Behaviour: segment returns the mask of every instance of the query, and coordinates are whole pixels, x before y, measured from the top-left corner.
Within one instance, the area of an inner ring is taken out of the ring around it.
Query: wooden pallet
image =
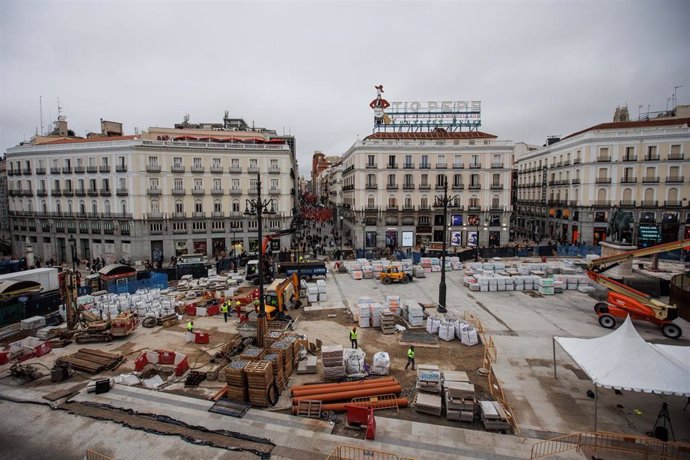
[[[247,378],[246,373],[244,369],[249,362],[243,361],[234,361],[234,362],[225,367],[225,379],[227,384],[237,387],[245,387],[247,384]],[[244,363],[244,365],[242,368],[236,367],[238,368],[230,367],[236,363]]]
[[[235,401],[246,402],[248,399],[248,391],[247,387],[239,387],[228,385],[226,397],[231,400]]]
[[[248,385],[250,389],[264,389],[269,386],[273,379],[273,367],[270,361],[252,361],[244,368],[247,376]]]
[[[311,418],[321,418],[321,413],[322,401],[318,400],[300,400],[298,404],[296,409],[297,411],[296,415]]]

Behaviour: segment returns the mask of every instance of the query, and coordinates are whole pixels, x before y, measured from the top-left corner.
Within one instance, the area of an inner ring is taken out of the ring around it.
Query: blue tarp
[[[109,281],[106,286],[106,290],[111,293],[119,294],[124,293],[133,293],[140,289],[164,289],[168,287],[168,278],[167,274],[158,272],[152,272],[150,278],[137,280],[132,280],[126,279]]]

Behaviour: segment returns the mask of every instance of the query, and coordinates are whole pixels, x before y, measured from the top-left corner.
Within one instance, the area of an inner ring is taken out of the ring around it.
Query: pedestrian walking
[[[229,301],[226,301],[222,304],[221,309],[221,313],[222,311],[224,318],[224,320],[227,324],[228,316],[228,312],[229,308],[228,305]]]
[[[358,336],[357,332],[356,327],[352,327],[354,328],[350,331],[350,336],[351,346],[354,350],[358,348]]]
[[[412,365],[412,369],[414,370],[416,369],[415,360],[415,353],[414,346],[411,345],[408,349],[407,354],[407,358],[408,358],[406,366],[405,365],[405,370],[407,370],[411,363]]]
[[[193,333],[194,325],[192,320],[190,320],[187,324],[187,330],[189,333]]]

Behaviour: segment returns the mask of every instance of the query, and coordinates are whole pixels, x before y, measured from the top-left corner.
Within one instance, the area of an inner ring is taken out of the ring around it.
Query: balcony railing
[[[460,211],[464,210],[464,205],[460,204],[461,203],[456,204],[451,202],[450,204],[449,202],[449,208],[450,208],[456,211]]]
[[[666,200],[668,201],[664,201],[664,206],[669,207],[682,207],[682,201],[676,200]]]
[[[219,195],[223,195],[224,193],[224,189],[222,188],[212,188],[211,191],[211,195],[217,196]]]
[[[581,181],[580,178],[574,178],[571,183],[574,185],[576,185],[580,184]]]
[[[63,196],[66,197],[70,197],[74,196],[74,190],[72,189],[64,189],[62,192]]]
[[[206,193],[204,188],[196,187],[195,186],[192,190],[192,195],[197,196],[202,196]]]
[[[186,190],[183,188],[173,188],[172,191],[172,195],[175,196],[183,196],[186,194]]]
[[[396,205],[387,205],[386,210],[389,211],[398,211],[398,206]]]
[[[205,216],[205,212],[193,212],[192,215],[193,218],[204,218]]]
[[[651,176],[647,177],[643,177],[643,183],[659,183],[659,177],[657,176]]]
[[[414,163],[404,163],[403,166],[404,169],[414,169]]]
[[[273,187],[269,188],[269,194],[274,195],[278,195],[281,193],[281,189],[277,187]]]
[[[216,211],[212,212],[212,217],[215,218],[220,218],[224,217],[224,212],[220,211]]]
[[[398,169],[398,164],[396,163],[388,163],[387,165],[387,169]]]
[[[444,184],[439,184],[438,182],[435,186],[435,190],[444,190]]]
[[[204,169],[205,170],[203,166],[196,165],[191,167],[191,172],[194,173],[204,173]]]
[[[128,170],[127,166],[122,164],[118,164],[120,165],[116,165],[116,172],[120,173],[127,172]]]
[[[494,169],[500,169],[504,167],[504,163],[500,162],[492,162],[491,167]]]
[[[151,188],[147,189],[147,195],[156,196],[158,196],[162,194],[162,192],[160,188]]]
[[[481,164],[474,163],[470,163],[469,165],[469,169],[481,169]]]
[[[57,167],[51,167],[50,172],[51,170],[51,174],[60,174],[61,172],[61,168]]]
[[[229,173],[235,174],[240,173],[242,172],[242,168],[239,166],[231,166],[229,169]]]
[[[403,190],[413,190],[415,189],[415,185],[411,183],[406,183],[408,184],[403,184]]]
[[[481,207],[478,205],[474,205],[470,204],[468,207],[468,211],[481,211]]]
[[[666,183],[682,183],[684,180],[684,176],[668,176],[666,179]]]
[[[600,177],[596,178],[596,183],[599,184],[610,184],[612,181],[613,180],[609,177]]]
[[[146,171],[150,173],[160,173],[161,171],[161,165],[155,164],[148,164],[146,167]]]
[[[431,189],[431,185],[429,184],[420,184],[419,186],[419,190],[429,190]]]
[[[86,189],[82,188],[78,189],[75,189],[75,196],[79,196],[82,197],[86,196]]]
[[[111,196],[111,191],[108,189],[101,189],[99,193],[100,193],[100,196],[105,197]]]
[[[641,206],[644,207],[654,207],[658,206],[658,201],[654,200],[642,200],[641,202]]]
[[[88,174],[89,173],[97,173],[98,171],[98,170],[97,166],[92,165],[88,165],[86,170]]]
[[[223,167],[219,165],[214,165],[210,167],[210,172],[213,174],[222,174],[223,172]]]
[[[611,206],[611,202],[607,200],[597,200],[593,202],[592,205],[596,207],[607,207]]]
[[[420,212],[430,212],[431,210],[430,206],[426,205],[420,205],[418,209],[419,209]]]
[[[579,164],[581,163],[581,159],[579,158],[575,158],[573,161],[574,166],[575,164]]]
[[[46,173],[46,168],[36,168],[36,175],[45,175]]]
[[[67,174],[73,173],[72,172],[72,168],[70,167],[62,167],[62,173]]]
[[[248,168],[248,173],[259,173],[260,171],[260,169],[258,165],[250,165]]]
[[[366,184],[365,188],[369,190],[376,190],[378,188],[376,183],[369,183],[367,184]]]
[[[183,165],[172,165],[171,168],[171,172],[174,173],[184,173],[185,171],[185,166]]]
[[[230,187],[230,195],[241,195],[242,193],[242,192],[241,188],[236,187],[232,187],[231,189]]]
[[[268,173],[271,174],[280,174],[281,171],[279,167],[275,166],[270,166],[268,169]]]
[[[497,183],[492,183],[490,187],[493,190],[502,190],[503,188],[503,184]]]
[[[480,190],[481,188],[481,184],[469,184],[468,190]]]
[[[464,184],[460,183],[458,184],[453,184],[452,186],[452,190],[464,190]]]
[[[635,155],[624,155],[622,159],[623,162],[630,162],[637,161],[637,156]]]
[[[622,177],[620,181],[621,184],[632,184],[637,183],[637,177]]]
[[[367,162],[366,169],[377,169],[377,164],[375,163],[368,163]]]
[[[445,162],[437,162],[436,165],[436,169],[447,169],[447,163]]]
[[[611,162],[611,156],[598,156],[597,158],[597,162]]]
[[[116,191],[117,196],[127,196],[128,194],[128,189],[126,188],[117,188]]]
[[[26,175],[31,175],[31,168],[23,168],[22,171],[23,174]]]
[[[396,190],[398,189],[398,185],[396,184],[392,184],[390,183],[386,185],[387,190]]]
[[[37,190],[37,196],[42,197],[44,197],[48,195],[48,191],[45,189],[41,189]]]
[[[98,190],[96,189],[88,189],[87,192],[88,196],[94,197],[98,196]]]
[[[184,212],[174,212],[171,216],[175,219],[182,219],[186,218],[186,213]],[[178,233],[181,232],[182,232],[186,233],[186,229],[173,230]]]
[[[464,164],[462,163],[453,163],[453,169],[464,169]]]
[[[668,155],[668,160],[675,161],[684,159],[684,155],[683,153],[679,153],[675,154],[672,153]]]
[[[52,189],[51,192],[51,196],[62,196],[62,191],[59,189]]]
[[[110,171],[110,166],[108,165],[101,165],[99,168],[99,172],[102,173],[109,173]]]
[[[644,157],[644,161],[658,161],[660,158],[661,157],[657,154],[653,154],[655,155],[647,155]]]
[[[419,165],[419,169],[429,169],[431,168],[431,164],[429,163],[422,163]]]
[[[412,205],[403,205],[402,210],[405,211],[414,211],[414,206]]]

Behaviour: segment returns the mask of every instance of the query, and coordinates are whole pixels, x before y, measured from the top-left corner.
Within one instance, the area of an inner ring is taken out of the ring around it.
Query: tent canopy
[[[588,376],[596,386],[632,391],[686,396],[690,397],[690,347],[648,344],[638,333],[629,317],[618,329],[602,337],[586,339],[578,338],[555,337],[554,339]]]

